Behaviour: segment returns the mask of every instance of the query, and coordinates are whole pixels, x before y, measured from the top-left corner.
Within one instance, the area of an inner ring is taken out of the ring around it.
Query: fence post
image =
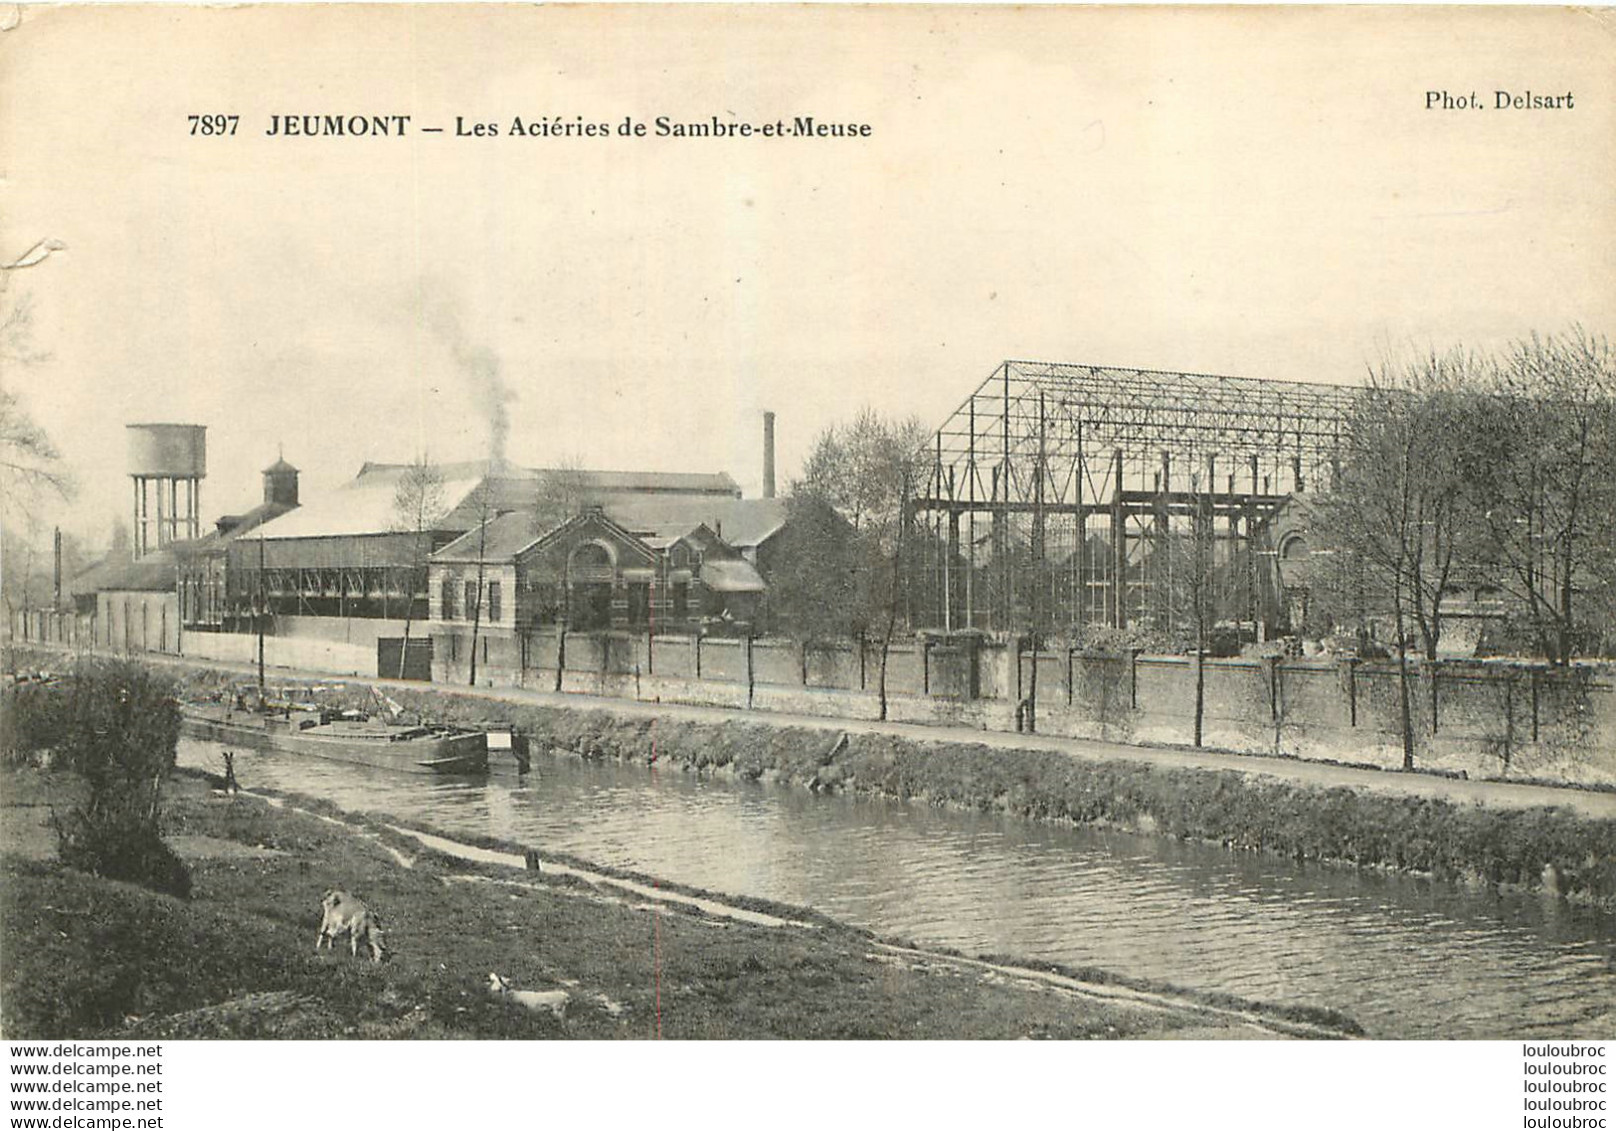
[[[699,681],[702,677],[702,635],[698,627],[693,635],[695,678]]]
[[[1272,710],[1273,721],[1277,723],[1283,719],[1286,709],[1283,665],[1285,657],[1281,656],[1275,658],[1273,667]]]
[[[930,662],[931,642],[929,638],[920,641],[923,674],[923,695],[930,696]]]
[[[1130,710],[1138,710],[1138,666],[1139,648],[1129,649],[1130,701]]]
[[[1513,673],[1506,672],[1504,681],[1505,685],[1505,738],[1502,758],[1504,767],[1507,772],[1510,765],[1514,737],[1513,732],[1513,686],[1515,681]]]
[[[1439,696],[1438,692],[1440,668],[1437,661],[1431,661],[1430,667],[1431,675],[1431,710],[1432,736],[1436,735],[1439,728]]]
[[[744,638],[747,686],[747,707],[752,709],[754,700],[754,675],[753,638],[749,632]]]
[[[1267,678],[1270,712],[1270,721],[1276,721],[1279,717],[1278,701],[1279,657],[1263,657],[1263,664]]]
[[[1009,643],[1008,650],[1010,654],[1013,667],[1013,682],[1012,687],[1014,700],[1018,705],[1024,700],[1021,660],[1022,638],[1012,633],[1009,637]]]
[[[1067,652],[1067,659],[1066,698],[1068,707],[1072,707],[1074,700],[1074,649],[1068,645]]]
[[[1531,670],[1530,680],[1532,719],[1532,740],[1534,744],[1540,741],[1539,730],[1540,673],[1535,668]]]
[[[1358,657],[1354,656],[1346,658],[1345,662],[1347,670],[1347,684],[1349,703],[1349,727],[1357,728],[1357,696],[1356,675],[1357,667],[1360,661]]]

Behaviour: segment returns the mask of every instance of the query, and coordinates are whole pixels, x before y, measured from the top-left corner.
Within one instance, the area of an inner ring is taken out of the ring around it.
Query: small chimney
[[[775,498],[775,415],[771,410],[763,413],[763,498]]]

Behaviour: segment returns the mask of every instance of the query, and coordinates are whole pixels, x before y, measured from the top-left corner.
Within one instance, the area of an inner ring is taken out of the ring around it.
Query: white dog
[[[566,990],[540,991],[515,990],[503,977],[491,972],[489,976],[489,992],[492,996],[515,1002],[534,1012],[548,1011],[558,1019],[563,1018],[570,996]]]
[[[378,915],[363,902],[349,893],[338,889],[330,889],[325,892],[322,901],[323,915],[315,950],[318,954],[322,943],[333,949],[336,937],[345,932],[349,934],[351,955],[357,956],[361,942],[369,947],[373,963],[381,963],[384,952],[381,921]]]

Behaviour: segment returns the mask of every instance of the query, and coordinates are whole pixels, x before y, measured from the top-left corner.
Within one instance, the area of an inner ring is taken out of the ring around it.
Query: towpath
[[[1584,816],[1616,819],[1616,793],[1507,782],[1457,779],[1428,774],[1378,770],[1296,759],[1170,747],[1143,746],[1041,735],[980,730],[974,728],[848,719],[770,711],[634,701],[606,697],[516,689],[451,688],[433,685],[436,691],[495,700],[580,709],[597,709],[625,716],[673,718],[707,722],[739,721],[817,729],[832,737],[839,734],[890,734],[914,741],[974,743],[998,749],[1050,751],[1090,762],[1127,761],[1165,767],[1229,770],[1324,788],[1346,786],[1395,795],[1431,797],[1503,808],[1560,807]]]
[[[362,677],[349,677],[276,668],[274,678],[329,682],[354,682],[376,687],[421,690],[494,701],[610,712],[625,717],[650,717],[714,723],[729,721],[800,727],[835,734],[888,734],[919,742],[975,743],[999,749],[1050,751],[1090,762],[1127,761],[1163,767],[1226,770],[1321,788],[1350,787],[1384,794],[1436,798],[1503,809],[1560,808],[1584,817],[1616,819],[1616,792],[1494,781],[1457,779],[1428,774],[1377,770],[1304,760],[1173,747],[1141,746],[1031,734],[1008,733],[970,728],[827,717],[806,714],[645,701],[514,688],[476,688]],[[172,666],[255,672],[250,666],[141,653],[139,658]]]

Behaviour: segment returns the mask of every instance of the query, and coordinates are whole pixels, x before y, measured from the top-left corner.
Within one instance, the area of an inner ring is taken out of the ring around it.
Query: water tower
[[[205,426],[178,424],[128,424],[128,471],[134,487],[134,554],[138,559],[177,540],[194,538],[200,535],[200,482],[206,475]]]

